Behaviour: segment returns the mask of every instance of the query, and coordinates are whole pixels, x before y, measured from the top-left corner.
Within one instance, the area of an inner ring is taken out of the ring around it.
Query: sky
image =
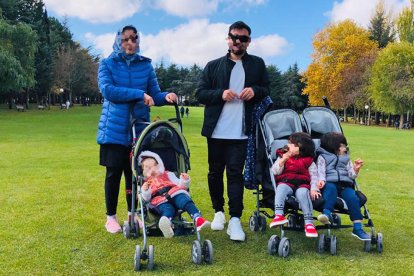
[[[185,68],[196,64],[202,67],[210,60],[223,56],[227,51],[226,39],[229,26],[236,21],[242,20],[252,28],[252,40],[247,52],[262,57],[267,65],[275,65],[283,72],[296,63],[303,72],[311,62],[312,46],[312,38],[328,24],[350,18],[361,26],[367,28],[379,0],[211,0],[47,0],[43,0],[49,16],[57,17],[62,23],[65,18],[75,41],[80,42],[83,47],[92,47],[92,53],[105,58],[111,53],[116,31],[126,25],[134,25],[140,33],[140,54],[152,59],[154,66],[162,62],[167,66],[172,63]],[[388,14],[395,17],[403,7],[408,7],[410,0],[383,0]]]

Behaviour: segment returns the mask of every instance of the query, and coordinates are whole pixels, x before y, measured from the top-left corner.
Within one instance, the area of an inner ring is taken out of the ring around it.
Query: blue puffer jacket
[[[132,56],[126,56],[121,47],[121,31],[118,31],[113,47],[114,51],[108,58],[102,60],[99,65],[98,74],[98,86],[104,98],[101,115],[98,126],[97,140],[98,144],[117,144],[126,146],[131,145],[132,139],[130,121],[131,117],[140,121],[150,122],[150,108],[143,103],[144,93],[146,93],[154,99],[155,105],[163,105],[167,103],[165,99],[167,92],[161,92],[158,83],[152,64],[150,59],[139,55],[139,49],[137,44],[137,52]]]

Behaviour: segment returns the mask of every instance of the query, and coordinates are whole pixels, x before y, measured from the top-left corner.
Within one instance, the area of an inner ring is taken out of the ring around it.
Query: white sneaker
[[[219,211],[220,212],[216,212],[213,221],[211,223],[211,229],[216,231],[223,230],[226,222],[225,216],[223,212]]]
[[[159,221],[159,228],[163,234],[165,238],[170,238],[174,236],[174,231],[173,231],[171,222],[166,216],[162,216]]]
[[[227,234],[229,235],[231,240],[238,241],[244,241],[245,239],[245,234],[242,228],[241,222],[239,218],[235,217],[232,217],[229,222],[227,230]]]

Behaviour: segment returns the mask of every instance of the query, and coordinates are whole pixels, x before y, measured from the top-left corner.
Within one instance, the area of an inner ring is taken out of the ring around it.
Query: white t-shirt
[[[230,102],[226,102],[221,113],[212,135],[212,138],[221,139],[247,139],[247,137],[244,133],[244,105],[243,100],[238,99],[234,99]],[[243,66],[241,60],[236,60],[230,76],[229,88],[233,91],[239,95],[244,88],[245,82],[245,74]]]

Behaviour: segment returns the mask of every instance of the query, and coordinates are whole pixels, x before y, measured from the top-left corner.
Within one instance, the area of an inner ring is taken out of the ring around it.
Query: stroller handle
[[[170,103],[169,105],[174,105],[176,116],[177,117],[169,119],[169,121],[174,122],[176,122],[179,126],[180,131],[183,132],[182,123],[178,106],[178,103],[177,102],[173,102],[172,104]]]

